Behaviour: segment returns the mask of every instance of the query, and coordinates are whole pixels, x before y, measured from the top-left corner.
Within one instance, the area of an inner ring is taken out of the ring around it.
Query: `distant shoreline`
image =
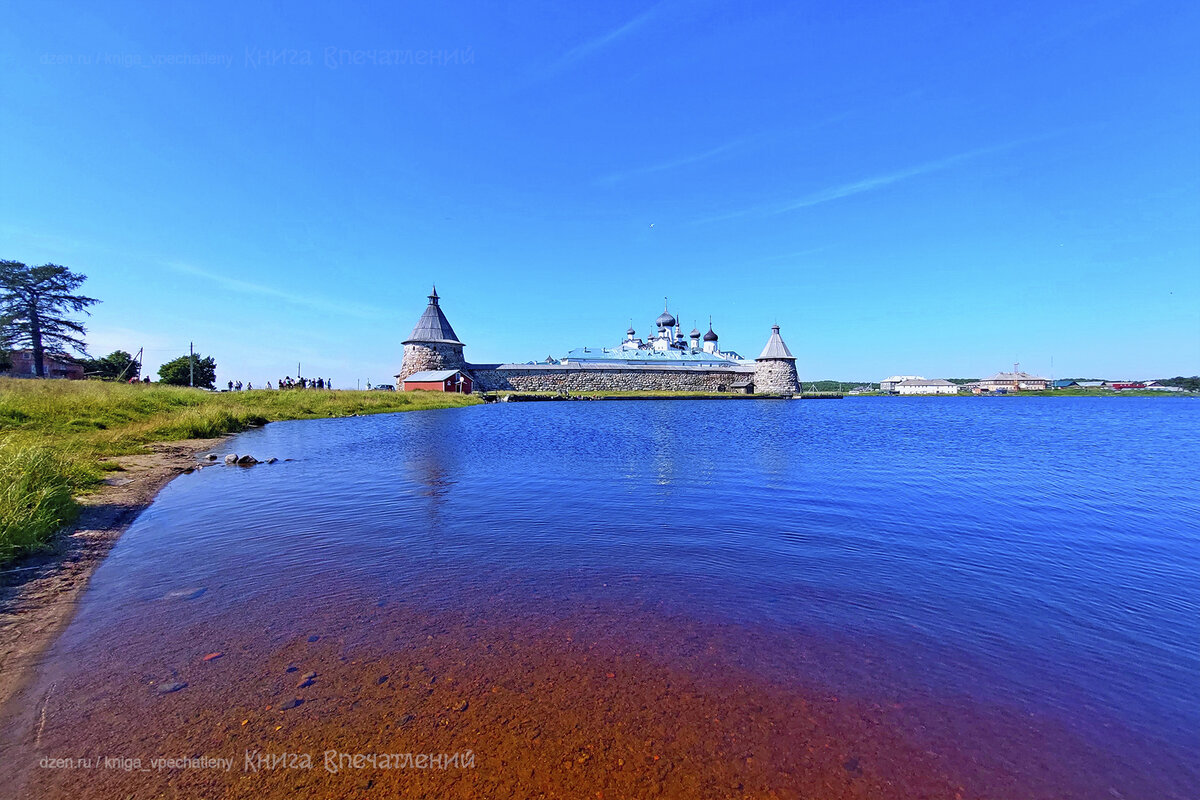
[[[1199,398],[1200,393],[1184,391],[1175,392],[1155,390],[1066,390],[1024,391],[976,394],[969,392],[960,392],[953,394],[920,394],[908,395],[890,394],[877,391],[854,394],[847,393],[846,398],[861,397],[927,398],[934,397],[964,397],[968,398],[983,397],[1054,397],[1058,398],[1073,397],[1099,397],[1103,398],[1124,397],[1154,397]]]
[[[854,398],[976,398],[1001,397],[1154,397],[1199,398],[1200,393],[1187,391],[1173,392],[1149,390],[1069,390],[1024,391],[1001,393],[974,394],[969,392],[960,392],[953,394],[924,394],[904,395],[884,393],[878,391],[855,394],[829,391],[806,391],[797,396],[683,391],[617,391],[573,392],[566,394],[550,392],[484,392],[477,395],[487,403],[502,402],[519,402],[599,400],[756,400]]]

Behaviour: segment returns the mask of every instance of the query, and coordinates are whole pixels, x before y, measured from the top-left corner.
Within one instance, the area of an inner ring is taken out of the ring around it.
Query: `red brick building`
[[[440,370],[438,371],[423,371],[414,373],[403,379],[402,384],[403,391],[421,390],[460,393],[468,394],[472,392],[473,381],[471,377],[459,370]]]
[[[45,377],[79,380],[84,378],[84,367],[68,358],[44,354],[43,358],[44,372]],[[12,366],[8,374],[15,377],[36,377],[37,373],[32,349],[13,350],[10,355],[12,362]]]

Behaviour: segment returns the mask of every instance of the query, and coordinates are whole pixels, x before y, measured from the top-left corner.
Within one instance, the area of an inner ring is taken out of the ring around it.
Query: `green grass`
[[[46,542],[61,526],[75,519],[79,509],[73,495],[80,476],[72,464],[48,446],[24,446],[0,441],[0,563],[4,563]]]
[[[93,381],[23,380],[0,378],[0,564],[47,543],[54,532],[77,515],[76,496],[96,487],[113,466],[107,458],[143,452],[150,443],[221,436],[271,421],[333,417],[464,406],[481,402],[472,396],[424,392],[378,392],[302,390],[217,393],[178,387],[117,384]]]

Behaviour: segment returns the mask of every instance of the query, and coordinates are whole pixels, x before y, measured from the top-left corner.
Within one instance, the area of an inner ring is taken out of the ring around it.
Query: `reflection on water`
[[[704,708],[746,709],[744,736],[773,708],[813,726],[765,743],[753,770],[742,755],[724,765],[732,777],[762,773],[764,787],[782,775],[837,776],[848,796],[886,796],[880,787],[908,781],[907,790],[978,770],[964,792],[1017,797],[1031,785],[1062,794],[1118,791],[1124,796],[1182,796],[1196,778],[1198,592],[1197,405],[1184,399],[853,399],[835,403],[728,401],[534,403],[273,425],[240,436],[233,450],[293,460],[249,470],[213,468],[176,480],[126,534],[95,576],[76,619],[43,669],[54,715],[48,743],[143,730],[143,746],[219,747],[237,732],[175,741],[154,718],[161,700],[145,688],[187,674],[188,687],[171,695],[172,708],[226,707],[250,720],[259,691],[271,693],[289,659],[311,651],[331,677],[320,687],[339,714],[309,719],[311,739],[348,723],[374,729],[385,711],[351,703],[366,664],[388,665],[417,687],[417,666],[443,660],[484,697],[497,718],[474,734],[490,736],[518,712],[494,698],[513,665],[549,676],[569,664],[578,679],[600,661],[639,665],[609,702],[611,719],[631,721],[656,702],[682,720]],[[802,740],[834,732],[874,753],[797,765]],[[224,651],[220,684],[194,665],[208,651]],[[652,689],[658,668],[667,687],[698,681],[690,700]],[[680,759],[718,745],[677,740]],[[687,796],[677,775],[661,777],[665,791]],[[39,776],[48,792],[80,787]],[[1087,773],[1096,783],[1080,789],[1066,773]],[[593,685],[561,707],[600,696]],[[548,676],[540,704],[562,689]],[[486,677],[460,664],[492,662]],[[573,731],[587,729],[586,717],[575,708]],[[921,763],[921,753],[941,753],[945,761]],[[648,774],[628,777],[637,794]]]

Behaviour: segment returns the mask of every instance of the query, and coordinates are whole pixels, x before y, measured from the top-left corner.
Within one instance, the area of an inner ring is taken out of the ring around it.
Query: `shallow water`
[[[245,774],[245,748],[475,747],[477,766],[452,777],[421,775],[433,790],[561,793],[589,790],[715,796],[804,787],[838,796],[1046,796],[1189,797],[1199,782],[1200,676],[1200,404],[1182,398],[862,398],[831,402],[704,401],[532,403],[271,425],[239,436],[232,449],[281,462],[249,469],[214,467],[175,480],[128,531],[95,575],[73,623],[42,666],[48,721],[19,761],[83,752],[145,758],[182,753],[235,756],[231,773],[31,770],[39,794],[104,795],[133,786],[263,794],[346,777],[321,770]],[[602,729],[663,728],[646,742],[654,758],[613,784],[617,755],[642,733],[591,745]],[[588,734],[568,752],[528,734],[522,720]],[[288,663],[320,667],[315,685],[295,690]],[[386,788],[392,775],[359,772],[353,778]],[[773,726],[748,755],[735,744]],[[597,680],[559,694],[595,667]],[[277,705],[294,694],[305,704],[280,713]],[[156,688],[173,681],[187,686],[164,696]],[[604,720],[587,721],[591,706],[606,708]],[[425,689],[427,669],[444,679]]]

